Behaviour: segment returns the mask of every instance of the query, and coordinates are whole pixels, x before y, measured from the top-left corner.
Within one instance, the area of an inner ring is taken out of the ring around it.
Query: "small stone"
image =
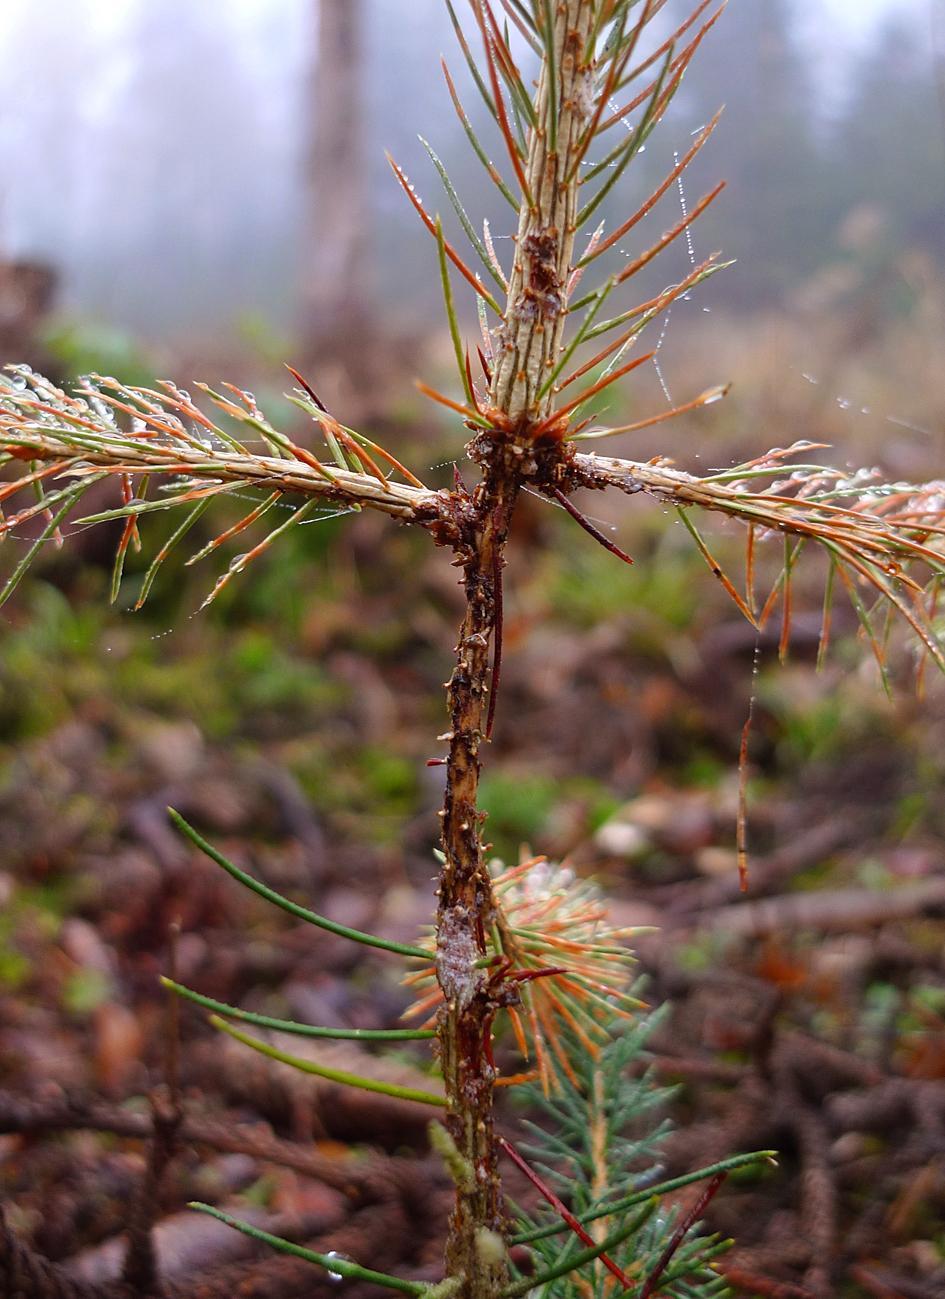
[[[832,1143],[829,1149],[831,1162],[835,1165],[849,1163],[865,1155],[869,1149],[867,1138],[861,1133],[852,1131],[843,1134]]]
[[[694,864],[697,871],[702,875],[712,878],[723,878],[736,875],[738,870],[738,856],[735,850],[721,846],[713,845],[708,845],[696,851],[694,858]]]
[[[606,854],[626,860],[635,860],[646,854],[652,847],[650,840],[646,834],[638,825],[622,820],[612,820],[601,826],[594,837],[597,848]]]

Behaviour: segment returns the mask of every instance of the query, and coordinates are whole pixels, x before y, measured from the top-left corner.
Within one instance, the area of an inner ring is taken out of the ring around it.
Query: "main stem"
[[[537,446],[529,432],[548,412],[553,394],[541,392],[544,377],[559,352],[566,313],[578,184],[572,160],[586,122],[586,83],[594,74],[585,54],[598,0],[559,0],[555,7],[553,62],[543,59],[535,105],[538,127],[530,133],[525,169],[530,200],[523,197],[506,313],[497,337],[497,357],[490,396],[498,428],[478,436],[468,450],[483,472],[472,498],[458,493],[455,499],[462,540],[454,546],[462,569],[466,606],[448,690],[450,725],[442,835],[445,861],[439,881],[437,927],[437,975],[444,999],[437,1030],[448,1106],[445,1121],[463,1161],[446,1249],[447,1274],[462,1281],[458,1299],[495,1299],[509,1280],[508,1262],[501,1242],[506,1228],[494,1131],[493,1093],[496,1073],[491,1054],[492,1021],[498,1008],[514,999],[514,985],[499,982],[478,965],[495,918],[495,900],[484,860],[478,799],[481,747],[488,704],[490,641],[495,648],[505,546],[522,481],[540,472],[552,473],[561,453],[560,445]],[[550,147],[546,124],[554,119],[557,129],[556,147]],[[557,108],[548,112],[552,95]]]
[[[492,1021],[499,1002],[485,970],[477,969],[494,916],[493,890],[483,858],[478,792],[485,711],[487,707],[490,639],[495,627],[503,554],[518,490],[518,477],[505,466],[489,465],[473,498],[473,535],[464,566],[466,608],[456,652],[456,663],[448,685],[450,722],[446,793],[443,811],[442,844],[446,860],[440,877],[437,925],[437,974],[444,997],[439,1026],[441,1062],[448,1101],[446,1124],[464,1160],[468,1175],[459,1181],[447,1246],[447,1275],[464,1277],[463,1299],[492,1299],[509,1278],[503,1250],[493,1247],[505,1230],[493,1121],[493,1091],[495,1075],[490,1046]]]

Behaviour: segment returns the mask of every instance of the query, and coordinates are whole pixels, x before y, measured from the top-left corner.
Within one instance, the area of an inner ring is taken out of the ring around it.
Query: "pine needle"
[[[379,1080],[328,1066],[284,1052],[263,1041],[243,1033],[218,1016],[212,1014],[209,1021],[214,1027],[260,1054],[302,1072],[357,1089],[382,1094],[397,1100],[411,1101],[444,1108],[447,1102],[442,1095]]]

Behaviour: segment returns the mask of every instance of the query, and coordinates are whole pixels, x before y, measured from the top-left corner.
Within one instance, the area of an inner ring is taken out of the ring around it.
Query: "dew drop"
[[[98,397],[90,397],[89,404],[91,408],[97,416],[112,427],[116,427],[116,420],[114,410]]]
[[[324,1257],[329,1260],[336,1259],[345,1262],[353,1261],[345,1255],[337,1251],[333,1250],[328,1252]],[[343,1274],[329,1270],[328,1273],[328,1279],[333,1282],[341,1282],[344,1278]]]

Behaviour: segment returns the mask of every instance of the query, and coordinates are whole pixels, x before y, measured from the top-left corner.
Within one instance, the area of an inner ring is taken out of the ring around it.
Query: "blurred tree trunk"
[[[367,232],[368,210],[364,149],[365,122],[364,101],[364,0],[315,0],[318,34],[313,88],[314,134],[307,181],[309,227],[303,285],[302,324],[305,347],[314,352],[343,356],[367,322]]]

